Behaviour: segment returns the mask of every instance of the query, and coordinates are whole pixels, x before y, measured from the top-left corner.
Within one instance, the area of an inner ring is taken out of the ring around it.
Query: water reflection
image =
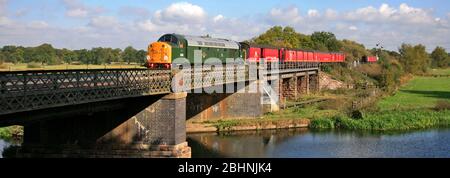
[[[3,158],[3,154],[2,154],[4,150],[5,149],[10,146],[10,143],[5,141],[5,140],[0,139],[0,158]]]
[[[450,129],[435,129],[418,131],[402,132],[359,132],[332,130],[313,131],[306,129],[291,129],[285,130],[247,131],[238,132],[189,134],[187,139],[192,149],[192,157],[204,157],[208,158],[221,157],[272,157],[276,158],[327,157],[437,157],[450,158]],[[2,158],[2,152],[8,147],[12,145],[20,145],[20,141],[8,142],[0,139],[0,158]]]
[[[306,129],[296,129],[292,130],[247,131],[246,132],[192,134],[188,135],[188,141],[192,149],[192,157],[279,157],[283,158],[296,157],[450,157],[450,129],[437,129],[421,131],[407,132],[355,132],[334,130],[320,131],[310,131]]]

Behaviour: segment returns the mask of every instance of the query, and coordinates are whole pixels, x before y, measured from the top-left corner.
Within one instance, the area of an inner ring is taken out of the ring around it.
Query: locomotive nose
[[[151,44],[150,45],[148,49],[147,61],[150,68],[170,68],[172,51],[172,47],[168,44],[164,42],[155,42]]]

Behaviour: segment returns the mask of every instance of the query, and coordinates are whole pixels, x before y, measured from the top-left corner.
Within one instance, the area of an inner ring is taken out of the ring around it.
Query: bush
[[[358,110],[355,110],[351,112],[351,118],[359,120],[359,119],[363,119],[363,113],[362,112]]]
[[[326,73],[330,73],[332,71],[332,67],[329,65],[322,65],[321,67],[321,71],[325,72]]]
[[[438,101],[437,101],[435,106],[434,109],[438,111],[446,110],[450,110],[450,102],[446,100],[440,100]]]
[[[334,120],[325,118],[321,118],[317,119],[313,119],[310,124],[309,127],[313,129],[330,129],[335,128],[335,124]]]

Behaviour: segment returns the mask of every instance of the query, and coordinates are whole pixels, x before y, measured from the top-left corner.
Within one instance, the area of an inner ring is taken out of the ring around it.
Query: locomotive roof
[[[218,48],[237,49],[241,48],[240,47],[238,42],[231,40],[226,39],[214,38],[203,36],[193,36],[187,35],[171,34],[179,38],[184,38],[187,42],[189,46],[207,47]]]

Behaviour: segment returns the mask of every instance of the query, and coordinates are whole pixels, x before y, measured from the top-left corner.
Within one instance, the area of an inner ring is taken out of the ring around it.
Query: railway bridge
[[[280,64],[275,68],[258,66],[254,74],[250,65],[232,65],[216,67],[214,66],[176,70],[120,69],[22,71],[0,72],[0,126],[19,125],[25,126],[23,143],[16,151],[16,157],[190,157],[191,152],[186,140],[186,121],[190,119],[206,120],[216,118],[252,118],[261,116],[265,112],[277,110],[279,105],[287,99],[294,99],[305,93],[319,91],[319,63],[299,63],[295,64]]]

